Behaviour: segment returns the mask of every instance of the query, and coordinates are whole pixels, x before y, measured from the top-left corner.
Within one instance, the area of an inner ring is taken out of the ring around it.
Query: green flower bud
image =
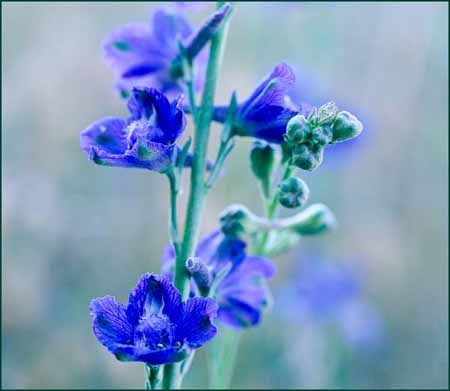
[[[325,204],[314,204],[309,207],[292,218],[288,228],[292,231],[302,235],[312,235],[324,232],[336,226],[336,220],[333,213],[331,211]]]
[[[264,141],[256,140],[253,144],[250,154],[251,168],[254,174],[261,182],[264,194],[267,198],[269,196],[270,188],[270,178],[272,174],[275,164],[276,158],[276,152],[274,148],[268,143]]]
[[[319,125],[332,124],[336,117],[338,112],[338,108],[334,102],[328,102],[320,107],[317,113],[316,118],[317,121]]]
[[[331,143],[333,138],[333,132],[330,125],[323,125],[317,127],[313,129],[311,138],[313,143],[317,144],[321,146],[325,146]]]
[[[322,163],[323,157],[323,147],[317,144],[313,145],[307,144],[302,144],[292,149],[291,163],[296,166],[302,169],[306,170],[311,171],[315,169]]]
[[[362,124],[355,116],[350,113],[346,111],[342,111],[337,114],[332,127],[333,135],[333,143],[344,141],[358,136],[362,132],[363,128]]]
[[[279,188],[278,199],[280,204],[287,208],[295,208],[300,207],[305,204],[309,196],[309,189],[307,185],[304,181],[299,178],[293,176],[285,180],[280,183]]]
[[[229,206],[220,214],[219,219],[221,226],[222,231],[225,235],[237,237],[241,236],[242,234],[251,233],[255,232],[258,226],[256,223],[257,217],[250,212],[246,207],[242,205],[235,204]]]
[[[310,133],[310,128],[307,119],[303,115],[299,114],[290,119],[288,123],[286,128],[285,139],[288,143],[293,145],[297,145],[307,140]]]

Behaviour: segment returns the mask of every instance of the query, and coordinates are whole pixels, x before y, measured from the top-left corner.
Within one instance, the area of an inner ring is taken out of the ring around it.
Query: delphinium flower
[[[210,39],[215,33],[230,10],[229,5],[225,5],[219,10],[212,14],[197,31],[193,32],[188,20],[178,12],[161,9],[156,10],[153,15],[151,26],[144,23],[134,23],[125,25],[108,35],[103,44],[105,60],[115,73],[117,78],[117,87],[124,98],[128,97],[132,87],[140,86],[156,88],[171,97],[178,95],[183,91],[183,85],[188,77],[197,90],[201,89],[204,81],[207,53],[204,48]],[[192,67],[192,74],[186,75],[183,66],[183,61],[187,61]]]
[[[181,108],[181,97],[170,102],[166,96],[157,90],[152,88],[139,87],[133,89],[127,105],[131,115],[127,120],[108,117],[95,122],[82,132],[80,138],[81,147],[91,160],[97,164],[110,166],[148,169],[163,172],[169,168],[176,158],[178,149],[176,141],[184,130],[186,123],[185,116]]]
[[[152,366],[181,361],[186,358],[191,350],[199,348],[215,336],[217,331],[212,321],[216,317],[217,306],[213,299],[196,297],[183,302],[178,291],[169,280],[164,277],[148,273],[143,275],[135,288],[131,291],[127,305],[117,302],[113,296],[105,296],[91,301],[90,312],[93,318],[93,331],[98,340],[121,361],[140,361]]]
[[[195,256],[187,261],[187,267],[193,277],[194,287],[204,294],[212,294],[218,304],[218,321],[225,325],[237,328],[254,326],[260,323],[263,312],[271,302],[271,296],[267,286],[267,280],[272,277],[275,271],[274,266],[270,260],[262,257],[247,255],[246,250],[246,243],[240,239],[225,236],[221,231],[215,231],[206,237],[198,244]],[[174,248],[170,245],[165,248],[163,259],[163,273],[170,275],[174,260]],[[210,292],[211,288],[215,292]]]
[[[277,64],[272,72],[267,76],[263,80],[254,91],[251,96],[237,106],[233,122],[233,133],[239,136],[247,136],[266,140],[266,141],[279,144],[283,142],[287,124],[290,119],[299,113],[298,108],[294,108],[288,97],[288,92],[295,82],[295,76],[291,67],[284,63]],[[214,120],[222,123],[227,120],[228,106],[217,106],[214,112]]]

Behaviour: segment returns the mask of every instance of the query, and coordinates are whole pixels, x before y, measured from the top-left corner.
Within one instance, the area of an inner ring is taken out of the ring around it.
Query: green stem
[[[266,216],[268,220],[272,220],[276,215],[277,210],[278,206],[278,194],[276,191],[270,202],[266,204],[265,213],[266,211]],[[268,240],[270,236],[270,231],[266,231],[261,235],[261,239],[258,244],[256,250],[257,255],[261,256],[264,254],[266,245]],[[286,179],[293,173],[294,167],[288,164],[285,165],[281,181]]]
[[[197,240],[205,194],[205,187],[204,180],[206,165],[210,123],[212,119],[215,92],[218,75],[229,23],[229,16],[211,40],[210,54],[206,74],[206,80],[199,114],[194,115],[195,111],[195,101],[193,91],[190,93],[191,109],[196,122],[195,127],[190,189],[183,240],[179,253],[176,258],[174,273],[174,284],[180,292],[184,301],[189,295],[189,276],[185,267],[185,262],[188,257],[193,255]],[[164,367],[163,388],[172,389],[180,387],[181,379],[179,364],[169,364]],[[219,1],[218,7],[222,6]]]
[[[207,148],[209,136],[209,130],[212,117],[217,78],[229,20],[227,20],[222,27],[211,40],[211,45],[208,65],[206,75],[206,80],[200,112],[194,136],[193,161],[192,161],[190,193],[187,210],[186,222],[183,240],[179,255],[176,261],[174,277],[174,283],[181,293],[183,298],[187,298],[189,291],[189,277],[185,268],[185,260],[193,254],[197,240],[205,193],[204,176],[206,166],[207,154]]]
[[[189,78],[186,83],[188,92],[188,96],[190,107],[191,112],[195,128],[197,126],[198,120],[198,111],[196,103],[194,87],[193,82],[194,75],[193,74],[193,68],[191,63],[188,67],[189,71]]]
[[[170,207],[169,228],[169,232],[171,240],[175,250],[175,254],[179,254],[179,240],[178,233],[177,210],[178,182],[174,171],[170,170],[167,174],[169,180],[170,196]]]
[[[145,363],[146,375],[146,388],[147,390],[151,390],[158,389],[161,383],[161,367],[159,366],[153,367],[146,364]]]
[[[233,148],[234,146],[233,142],[230,144],[231,137],[229,139],[221,141],[215,162],[212,169],[210,174],[205,184],[206,188],[209,189],[213,186],[219,176],[225,161],[227,157]]]
[[[240,331],[224,327],[221,327],[218,334],[212,342],[207,346],[209,381],[209,389],[229,389],[234,369],[241,332]]]

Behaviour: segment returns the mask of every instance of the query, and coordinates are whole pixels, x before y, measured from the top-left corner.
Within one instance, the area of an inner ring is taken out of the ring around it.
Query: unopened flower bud
[[[334,102],[328,102],[320,107],[317,112],[316,118],[319,125],[332,124],[338,112],[338,108]]]
[[[257,140],[253,144],[250,154],[251,168],[254,174],[261,182],[263,190],[265,196],[268,197],[269,193],[270,180],[274,167],[276,159],[276,152],[274,148],[268,143],[264,141]]]
[[[306,170],[311,171],[315,169],[322,163],[323,157],[323,147],[317,144],[313,145],[309,144],[302,144],[292,149],[291,163],[296,166],[302,169]]]
[[[346,111],[342,111],[337,114],[332,127],[333,135],[332,143],[344,141],[358,136],[362,132],[363,128],[362,124],[355,116],[350,113]]]
[[[310,132],[310,128],[307,119],[303,115],[299,114],[290,119],[288,123],[286,128],[285,139],[289,144],[293,145],[297,145],[307,140]]]
[[[194,280],[198,288],[202,294],[207,294],[212,282],[212,277],[210,272],[208,268],[204,262],[202,262],[200,258],[196,257],[189,257],[187,260],[185,265],[187,270]]]
[[[219,219],[221,226],[222,231],[225,235],[230,236],[237,237],[243,234],[255,232],[257,228],[257,224],[256,223],[257,217],[250,212],[246,207],[242,205],[235,204],[229,206],[220,214]]]
[[[297,177],[293,176],[285,180],[280,183],[278,197],[280,204],[287,208],[295,208],[300,207],[305,204],[308,198],[309,194],[309,189],[307,185],[304,181]]]
[[[331,211],[325,204],[315,204],[291,218],[292,222],[289,226],[290,230],[302,235],[312,235],[321,233],[336,226],[336,220],[333,213]]]
[[[325,146],[331,143],[333,138],[333,133],[330,125],[326,125],[318,126],[312,130],[312,133],[311,138],[312,142],[321,146]]]

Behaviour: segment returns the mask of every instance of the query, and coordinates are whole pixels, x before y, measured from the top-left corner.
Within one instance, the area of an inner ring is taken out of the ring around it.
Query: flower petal
[[[188,349],[178,349],[173,347],[165,349],[152,350],[141,346],[122,346],[115,353],[117,359],[121,361],[137,361],[144,362],[150,365],[161,365],[171,363],[178,362],[186,358],[188,353]]]
[[[186,18],[179,14],[166,12],[165,10],[161,9],[155,12],[152,19],[153,29],[153,35],[160,45],[168,52],[169,52],[174,56],[178,53],[177,39],[181,38],[183,39],[189,36],[192,32],[192,28]]]
[[[147,24],[141,23],[132,23],[124,26],[114,31],[107,36],[103,43],[105,60],[109,66],[114,69],[119,76],[125,73],[131,68],[143,63],[145,61],[151,64],[160,66],[169,62],[165,54],[161,49],[160,45],[152,38],[150,28]]]
[[[131,344],[133,340],[132,331],[132,327],[127,318],[124,305],[116,301],[114,297],[110,296],[106,296],[92,300],[90,306],[90,313],[93,318],[93,331],[98,340],[113,353],[115,353],[119,345],[125,344]]]
[[[187,301],[184,305],[183,313],[182,334],[186,338],[188,346],[192,348],[198,348],[207,342],[215,336],[217,332],[217,328],[213,325],[212,321],[217,315],[217,304],[212,298],[205,298],[195,297],[187,300]]]
[[[176,322],[181,317],[182,307],[181,296],[177,289],[172,284],[169,280],[164,277],[146,273],[141,278],[137,285],[130,294],[128,306],[126,312],[129,322],[134,325],[138,324],[140,318],[146,316],[153,315],[161,313],[168,316],[169,320]]]
[[[235,328],[239,328],[253,326],[259,324],[261,317],[261,311],[255,307],[251,306],[244,302],[232,298],[228,298],[227,302],[221,302],[219,307],[218,314],[218,319],[223,323],[227,325]]]
[[[295,83],[295,75],[291,67],[285,63],[281,63],[276,65],[272,72],[262,81],[253,93],[243,104],[241,108],[241,114],[244,118],[247,114],[247,113],[254,109],[259,110],[265,106],[283,106],[285,103],[285,96],[290,87]]]
[[[109,117],[108,118],[104,118],[91,124],[87,129],[80,133],[80,142],[81,148],[85,153],[90,154],[93,146],[94,147],[109,154],[120,154],[124,153],[127,147],[127,140],[126,123],[123,119]]]
[[[167,144],[175,142],[186,126],[186,121],[185,116],[181,108],[181,98],[170,103],[164,94],[153,88],[137,87],[132,90],[131,96],[128,102],[128,108],[134,120],[146,119],[150,121],[148,125],[148,141],[157,142]]]

